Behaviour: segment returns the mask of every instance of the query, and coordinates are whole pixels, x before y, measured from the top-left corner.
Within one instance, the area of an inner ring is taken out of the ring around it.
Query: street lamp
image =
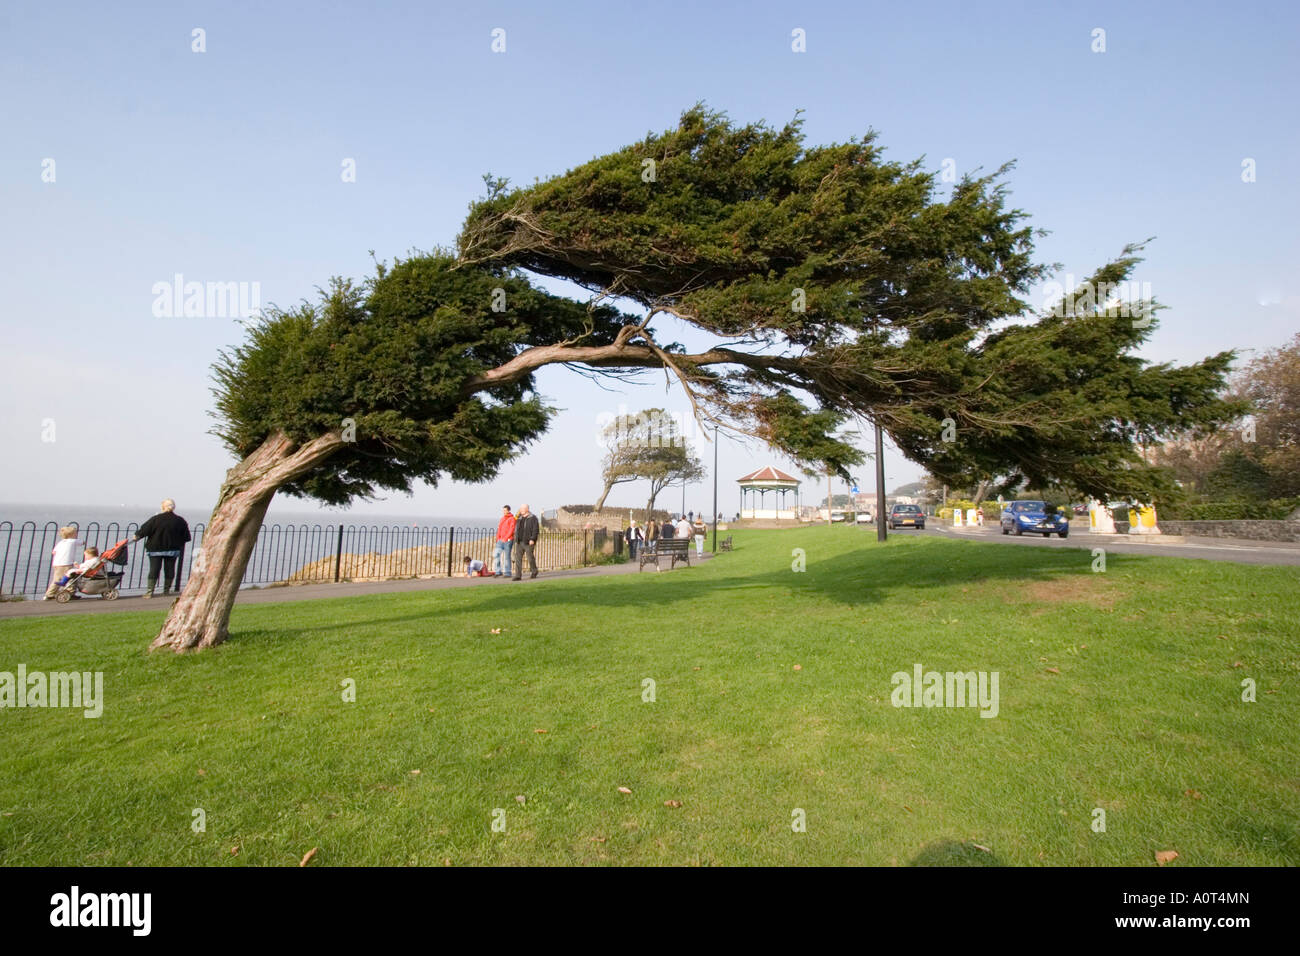
[[[875,432],[876,460],[875,464],[877,491],[876,514],[877,536],[878,542],[885,542],[887,538],[887,531],[885,521],[885,477],[883,459],[883,430],[878,421],[875,425]]]
[[[718,492],[718,426],[715,422],[714,444],[715,448],[713,494],[712,516],[713,532],[713,538],[712,553],[717,554],[717,544],[718,502],[717,498]]]

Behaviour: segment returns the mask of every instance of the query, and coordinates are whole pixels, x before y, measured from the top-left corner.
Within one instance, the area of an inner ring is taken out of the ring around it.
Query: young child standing
[[[58,588],[58,583],[73,567],[77,562],[78,553],[83,549],[84,544],[77,536],[77,527],[67,526],[59,529],[59,539],[52,552],[52,572],[50,582],[44,596],[45,601],[53,599]]]

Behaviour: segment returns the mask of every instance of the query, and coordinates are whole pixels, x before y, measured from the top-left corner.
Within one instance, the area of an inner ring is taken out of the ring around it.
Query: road
[[[998,524],[981,528],[958,528],[930,524],[924,533],[989,542],[1000,542],[1010,546],[1103,549],[1110,553],[1157,555],[1248,564],[1300,566],[1300,543],[1269,542],[1222,538],[1186,537],[1183,543],[1160,543],[1157,535],[1154,541],[1134,540],[1136,536],[1120,535],[1096,535],[1072,526],[1069,539],[1046,538],[1036,534],[1002,536]],[[906,535],[914,532],[902,530],[890,533]]]

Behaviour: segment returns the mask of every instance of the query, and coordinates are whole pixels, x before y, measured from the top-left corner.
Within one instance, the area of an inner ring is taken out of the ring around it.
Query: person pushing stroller
[[[164,581],[163,595],[171,594],[174,581],[178,592],[179,586],[177,560],[184,545],[191,540],[190,530],[185,520],[174,512],[175,502],[171,499],[164,499],[160,504],[161,511],[147,520],[139,527],[132,540],[146,539],[145,549],[150,559],[144,598],[152,598],[161,569]]]

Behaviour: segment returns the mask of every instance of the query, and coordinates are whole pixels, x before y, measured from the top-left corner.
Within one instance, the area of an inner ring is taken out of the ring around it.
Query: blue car
[[[1057,533],[1062,539],[1069,536],[1069,520],[1065,513],[1052,506],[1049,514],[1049,507],[1045,502],[1036,500],[1018,500],[1008,504],[1003,508],[1000,519],[1001,531],[1003,535],[1011,534],[1022,535],[1027,532],[1044,534],[1045,538]]]

